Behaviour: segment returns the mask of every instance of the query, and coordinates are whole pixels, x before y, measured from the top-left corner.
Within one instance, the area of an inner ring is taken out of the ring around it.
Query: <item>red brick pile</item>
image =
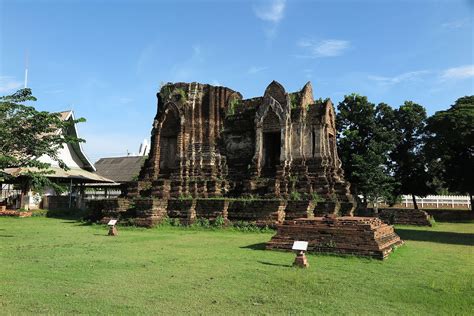
[[[379,211],[378,217],[387,223],[392,224],[414,225],[421,226],[432,226],[430,219],[430,217],[428,213],[422,210],[418,209],[383,209]]]
[[[1,210],[0,212],[0,216],[20,217],[30,217],[32,216],[32,212],[25,211],[21,211],[7,210]]]
[[[329,216],[327,217],[316,217],[313,219],[305,219],[289,220],[277,226],[277,233],[267,244],[266,249],[273,250],[283,250],[290,251],[295,240],[309,241],[308,252],[316,252],[340,254],[347,254],[372,257],[379,259],[385,259],[395,247],[404,243],[394,231],[393,227],[383,222],[378,218],[364,217],[339,217]]]

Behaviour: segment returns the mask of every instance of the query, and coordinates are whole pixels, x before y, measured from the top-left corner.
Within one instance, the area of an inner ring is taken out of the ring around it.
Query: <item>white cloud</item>
[[[454,79],[464,79],[474,77],[474,65],[464,65],[466,66],[455,67],[444,70],[441,74],[441,79],[447,80]]]
[[[384,76],[379,76],[369,75],[368,77],[369,79],[377,82],[383,85],[392,85],[408,81],[412,81],[420,79],[421,76],[431,73],[427,70],[421,70],[419,71],[406,72],[395,76],[390,77]]]
[[[331,39],[319,41],[308,39],[303,39],[298,42],[298,46],[306,50],[308,54],[302,55],[298,55],[298,57],[311,58],[328,57],[332,57],[342,55],[350,46],[350,42],[345,40],[339,40]]]
[[[463,19],[461,19],[448,22],[441,24],[441,25],[443,28],[454,29],[462,28],[469,25],[469,19],[467,18]]]
[[[284,16],[286,5],[286,0],[268,0],[264,1],[260,1],[260,5],[253,7],[253,10],[257,18],[258,18],[265,22],[266,25],[263,27],[263,31],[266,38],[270,42],[276,38],[277,34],[278,26],[280,22]]]
[[[255,13],[258,18],[264,21],[275,23],[279,23],[282,18],[284,17],[284,13],[286,4],[286,0],[273,0],[269,1],[265,1],[262,5],[253,8]]]
[[[252,68],[251,66],[247,72],[249,74],[255,74],[263,71],[269,68],[267,67],[260,67],[252,66]]]
[[[0,76],[0,93],[13,92],[17,90],[23,86],[23,82],[18,81],[14,78],[9,76]]]

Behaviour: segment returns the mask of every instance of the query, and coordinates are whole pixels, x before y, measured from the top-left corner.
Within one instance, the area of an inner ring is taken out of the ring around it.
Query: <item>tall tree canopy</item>
[[[404,104],[394,111],[394,124],[396,140],[397,144],[390,156],[392,163],[394,177],[398,185],[395,192],[395,195],[407,194],[412,195],[414,207],[418,208],[416,201],[415,196],[425,196],[430,193],[431,189],[429,185],[431,178],[427,168],[427,163],[423,151],[423,142],[424,130],[426,122],[426,110],[420,105],[407,100]]]
[[[23,104],[27,102],[37,101],[30,89],[22,89],[11,95],[0,97],[0,171],[6,168],[13,167],[29,168],[26,174],[34,184],[39,184],[50,183],[45,176],[50,165],[39,160],[41,156],[46,155],[58,163],[61,168],[66,169],[68,168],[58,155],[58,151],[64,144],[82,142],[83,140],[62,132],[76,123],[85,121],[83,118],[72,121],[63,121],[57,113],[51,113],[44,111],[38,111],[32,106]]]
[[[389,163],[389,154],[395,145],[395,136],[393,128],[393,110],[387,105],[382,103],[376,106],[368,101],[367,97],[354,94],[346,96],[343,101],[339,103],[337,116],[338,144],[339,153],[347,179],[351,184],[352,191],[356,196],[362,195],[365,200],[375,202],[378,198],[390,196],[393,191],[395,183],[388,167]]]
[[[450,191],[469,194],[471,201],[471,209],[473,209],[474,179],[474,96],[466,96],[458,99],[448,110],[436,112],[433,116],[428,119],[426,130],[428,134],[426,141],[426,154],[428,158],[438,163],[441,167],[442,178]]]

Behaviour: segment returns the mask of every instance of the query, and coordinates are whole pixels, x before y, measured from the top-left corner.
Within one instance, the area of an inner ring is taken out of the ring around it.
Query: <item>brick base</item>
[[[308,252],[315,252],[341,254],[346,254],[371,257],[379,259],[385,259],[390,253],[394,247],[404,243],[394,231],[393,227],[383,222],[378,218],[362,217],[317,217],[313,219],[299,219],[290,221],[286,221],[282,224],[277,226],[277,233],[267,244],[266,249],[273,250],[283,250],[290,251],[295,240],[309,241]]]

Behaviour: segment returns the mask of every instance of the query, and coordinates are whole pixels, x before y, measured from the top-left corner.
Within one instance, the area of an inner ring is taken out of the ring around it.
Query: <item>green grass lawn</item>
[[[74,221],[46,218],[0,218],[0,314],[46,313],[51,314],[138,314],[143,313],[166,314],[307,314],[311,313],[354,314],[472,314],[474,303],[473,279],[474,271],[474,223],[439,223],[431,228],[398,227],[397,230],[407,243],[384,261],[352,257],[341,257],[325,255],[309,255],[310,268],[305,270],[290,267],[295,254],[262,250],[263,244],[270,239],[273,233],[262,233],[161,227],[153,229],[119,228],[119,237],[108,237],[106,227],[96,225],[88,226]]]

